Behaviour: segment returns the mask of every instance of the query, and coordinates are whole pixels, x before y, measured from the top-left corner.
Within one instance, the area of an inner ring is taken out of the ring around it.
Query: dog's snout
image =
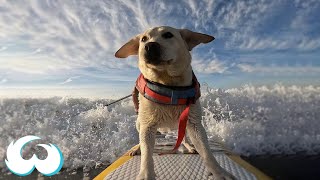
[[[161,51],[160,44],[156,42],[148,42],[145,46],[145,55],[146,59],[148,62],[149,63],[156,64],[160,62],[160,57]]]
[[[146,44],[145,47],[146,52],[151,53],[156,53],[160,51],[160,44],[156,42],[150,42]]]

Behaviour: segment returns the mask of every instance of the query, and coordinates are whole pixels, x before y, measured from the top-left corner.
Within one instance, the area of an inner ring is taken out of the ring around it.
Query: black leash
[[[112,102],[108,104],[103,105],[105,106],[108,106],[123,100],[132,96],[132,94],[131,94],[129,95],[128,95],[119,99]]]

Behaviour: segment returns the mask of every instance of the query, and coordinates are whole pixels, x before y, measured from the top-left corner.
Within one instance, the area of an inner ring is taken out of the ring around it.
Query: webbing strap
[[[158,154],[160,155],[164,155],[169,153],[173,153],[178,149],[181,144],[184,137],[185,137],[187,122],[189,114],[190,108],[190,104],[187,105],[187,106],[181,114],[179,118],[178,132],[178,136],[175,146],[171,152],[166,152]]]
[[[173,150],[171,151],[176,151],[179,147],[185,135],[186,127],[187,125],[188,115],[189,117],[190,103],[184,110],[181,114],[179,118],[178,133],[178,138],[176,142],[176,144]]]

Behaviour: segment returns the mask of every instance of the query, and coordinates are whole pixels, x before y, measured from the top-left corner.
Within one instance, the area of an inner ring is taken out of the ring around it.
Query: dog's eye
[[[174,35],[170,32],[165,32],[167,33],[162,34],[162,37],[166,39],[172,38],[173,36]]]
[[[142,42],[146,42],[147,41],[147,37],[145,36],[143,36],[141,40]]]

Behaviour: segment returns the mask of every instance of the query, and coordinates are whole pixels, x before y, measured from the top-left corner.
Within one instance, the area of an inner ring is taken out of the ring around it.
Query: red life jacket
[[[182,87],[178,86],[169,86],[154,82],[144,78],[143,74],[140,74],[136,82],[135,88],[133,92],[133,99],[136,111],[137,113],[139,108],[138,101],[138,92],[143,96],[149,100],[156,103],[168,105],[186,105],[186,107],[179,117],[178,134],[178,138],[175,146],[172,152],[178,149],[184,137],[190,108],[190,104],[194,104],[198,100],[201,95],[200,90],[200,85],[196,77],[193,72],[192,85],[190,86],[186,86]]]

